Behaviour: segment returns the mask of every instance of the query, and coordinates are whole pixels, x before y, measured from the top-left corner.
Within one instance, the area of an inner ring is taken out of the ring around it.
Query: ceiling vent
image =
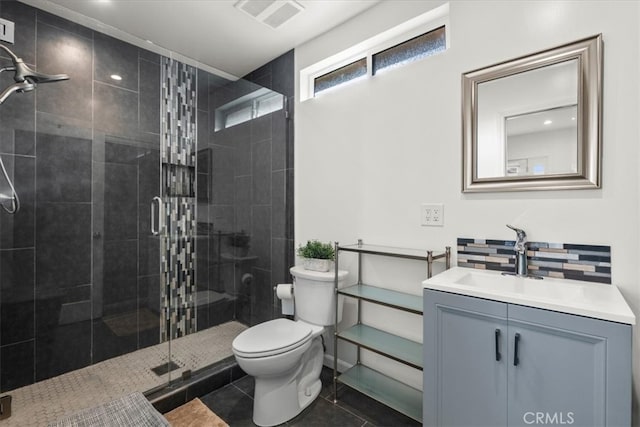
[[[235,4],[236,8],[248,14],[257,20],[275,29],[279,27],[299,13],[303,11],[304,7],[299,3],[293,0],[241,0]]]

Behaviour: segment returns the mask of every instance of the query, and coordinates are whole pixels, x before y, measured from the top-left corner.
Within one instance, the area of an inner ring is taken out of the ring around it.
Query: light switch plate
[[[14,38],[15,26],[13,22],[0,18],[0,40],[13,44],[14,42]]]
[[[444,222],[444,205],[441,203],[423,203],[421,206],[421,226],[443,226]]]

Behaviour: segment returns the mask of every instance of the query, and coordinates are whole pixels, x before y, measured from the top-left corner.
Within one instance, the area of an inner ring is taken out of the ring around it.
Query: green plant
[[[300,257],[304,258],[325,259],[334,260],[335,253],[333,245],[330,243],[323,243],[317,240],[311,240],[307,241],[306,245],[300,245],[297,250],[297,253]]]

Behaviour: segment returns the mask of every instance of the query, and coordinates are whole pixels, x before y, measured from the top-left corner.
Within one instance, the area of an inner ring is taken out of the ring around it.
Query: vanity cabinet
[[[533,425],[629,426],[631,421],[631,325],[621,323],[429,289],[424,290],[423,421],[426,426],[518,426]]]

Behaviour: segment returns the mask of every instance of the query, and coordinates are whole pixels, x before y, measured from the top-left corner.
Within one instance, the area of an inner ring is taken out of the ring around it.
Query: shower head
[[[33,84],[37,84],[54,82],[66,80],[69,80],[69,76],[66,74],[49,74],[41,73],[31,69],[23,62],[18,62],[15,67],[16,71],[14,77],[14,81],[18,82],[18,83],[27,81]]]
[[[8,48],[0,43],[0,46],[10,57],[13,63],[13,67],[4,68],[5,71],[15,71],[13,79],[16,83],[20,83],[26,81],[37,84],[40,83],[44,83],[60,81],[69,79],[69,76],[65,74],[48,74],[37,72],[26,65],[23,60],[16,55]]]
[[[0,43],[0,48],[6,52],[11,59],[13,66],[0,68],[0,73],[6,71],[14,71],[13,79],[15,83],[4,90],[0,95],[0,105],[14,92],[26,92],[34,90],[39,83],[47,83],[68,80],[69,76],[65,74],[48,74],[37,72],[26,65],[23,60],[16,55],[8,48]]]

